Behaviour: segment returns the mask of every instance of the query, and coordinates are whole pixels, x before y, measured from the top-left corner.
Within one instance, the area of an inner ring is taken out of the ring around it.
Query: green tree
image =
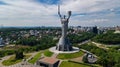
[[[15,58],[18,59],[23,59],[24,58],[23,51],[21,50],[17,50],[15,53]]]

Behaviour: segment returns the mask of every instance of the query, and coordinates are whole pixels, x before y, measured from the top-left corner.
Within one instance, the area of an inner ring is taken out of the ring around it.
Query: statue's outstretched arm
[[[72,12],[70,11],[68,11],[68,16],[67,20],[69,20],[70,17]]]
[[[60,13],[59,11],[58,13],[59,17],[62,18],[61,14]]]
[[[60,5],[58,5],[58,14],[61,19],[62,19],[62,17],[60,13]]]
[[[68,16],[67,20],[69,20],[72,12],[70,11],[68,11]]]

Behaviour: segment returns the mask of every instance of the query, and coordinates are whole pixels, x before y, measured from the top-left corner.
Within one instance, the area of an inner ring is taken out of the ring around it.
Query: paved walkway
[[[60,65],[62,62],[62,60],[60,60],[58,66],[59,67],[60,67]]]
[[[58,53],[54,53],[52,56],[53,58],[57,58]]]
[[[83,52],[91,54],[96,57],[98,57],[96,55],[86,50],[82,49],[81,49]]]
[[[35,52],[31,53],[27,53],[31,55],[26,61],[27,61],[34,57],[38,52]]]
[[[71,61],[82,62],[83,56],[85,55],[79,57],[71,59],[70,58]]]
[[[104,45],[99,43],[93,42],[92,43],[94,44],[98,47],[104,49],[108,49],[106,50],[110,49],[108,48]]]
[[[77,45],[83,45],[91,41],[92,40],[86,40],[82,42]]]
[[[54,53],[72,53],[79,52],[79,48],[77,47],[71,47],[74,49],[71,51],[60,51],[56,50],[56,49],[55,45],[54,47],[49,48],[49,52],[50,51]]]

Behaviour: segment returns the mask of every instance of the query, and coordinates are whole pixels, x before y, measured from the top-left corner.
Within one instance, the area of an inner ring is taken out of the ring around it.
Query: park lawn
[[[98,64],[92,64],[96,67],[104,67]]]
[[[71,62],[67,61],[63,61],[60,65],[60,67],[90,67],[92,66],[82,64]]]
[[[25,54],[25,55],[24,59],[28,59],[31,55],[32,54]]]
[[[79,57],[84,55],[84,52],[83,51],[79,51],[79,52],[67,54],[63,53],[58,54],[57,58],[62,59],[71,59]]]
[[[49,51],[50,50],[45,50],[44,53],[45,56],[50,57],[53,55],[53,52]]]
[[[4,60],[2,63],[3,65],[8,66],[13,65],[22,61],[23,59],[15,59],[15,56],[11,56],[8,60]],[[24,59],[25,59],[29,58],[31,55],[25,55]]]
[[[34,64],[41,56],[41,52],[40,52],[36,54],[32,59],[28,60],[28,62]]]

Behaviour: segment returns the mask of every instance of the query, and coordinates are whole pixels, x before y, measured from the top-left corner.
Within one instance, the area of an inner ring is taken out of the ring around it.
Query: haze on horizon
[[[57,14],[57,7],[59,3],[61,6],[62,14],[66,14],[67,11],[71,10],[72,12],[72,18],[71,16],[69,26],[95,26],[93,25],[102,26],[113,26],[120,25],[120,0],[0,0],[0,25],[9,26],[61,26],[60,20]]]

